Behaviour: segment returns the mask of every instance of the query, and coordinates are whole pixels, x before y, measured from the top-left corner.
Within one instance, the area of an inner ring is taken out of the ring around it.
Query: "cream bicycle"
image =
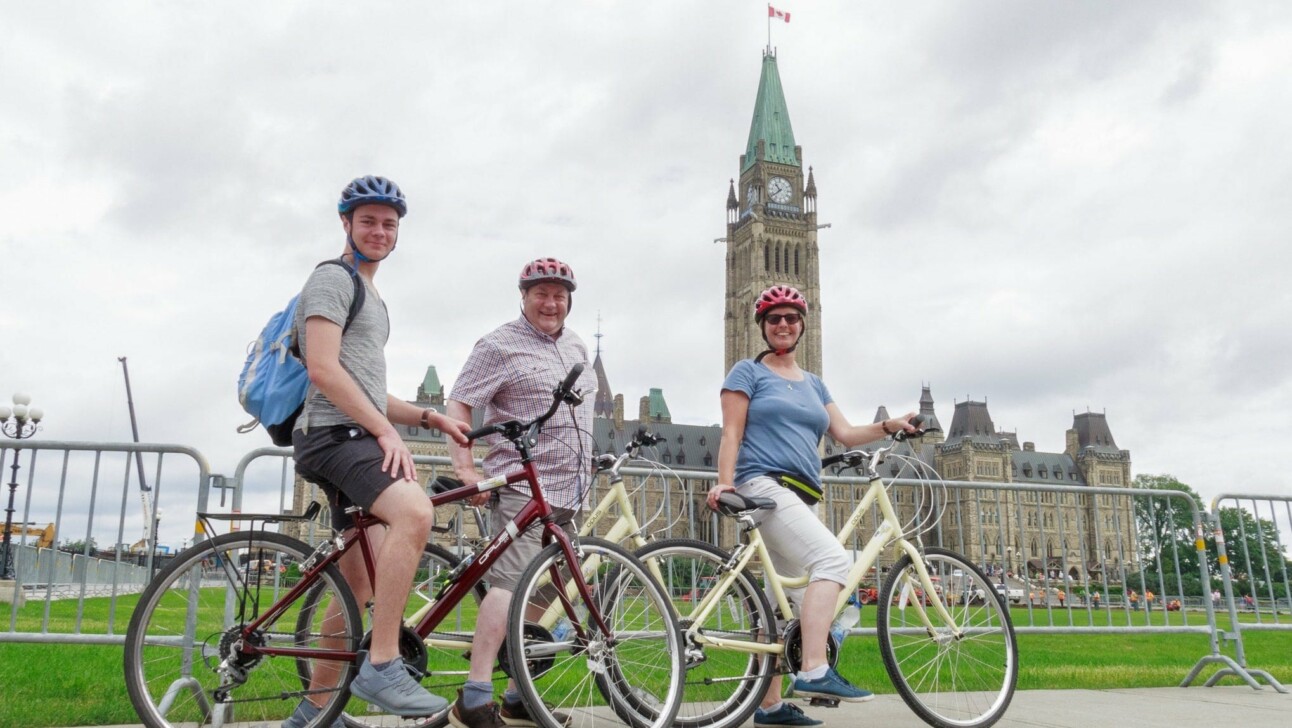
[[[823,460],[823,468],[836,464],[858,469],[870,483],[837,538],[846,545],[874,506],[883,518],[856,558],[835,609],[838,616],[880,556],[889,553],[891,566],[878,594],[877,633],[885,667],[897,691],[917,715],[935,727],[985,728],[1003,716],[1012,698],[1018,675],[1017,644],[1009,613],[986,574],[968,558],[946,549],[923,545],[922,535],[936,525],[938,514],[933,508],[909,525],[900,520],[877,469],[896,449],[906,436],[899,432],[894,443],[871,452],[853,450]],[[801,637],[798,620],[792,618],[778,631],[776,616],[793,614],[786,590],[806,587],[807,577],[789,579],[776,573],[753,517],[758,509],[774,507],[774,501],[725,492],[719,499],[719,513],[737,519],[745,539],[730,555],[705,542],[686,539],[664,539],[640,549],[636,554],[652,572],[658,569],[678,611],[686,649],[687,671],[684,700],[674,724],[693,728],[729,728],[743,724],[759,704],[775,671],[790,673],[800,669]],[[835,665],[840,646],[830,635],[829,662]],[[967,599],[964,594],[992,595],[984,599]],[[764,589],[775,598],[775,612]],[[762,579],[751,566],[757,561]]]

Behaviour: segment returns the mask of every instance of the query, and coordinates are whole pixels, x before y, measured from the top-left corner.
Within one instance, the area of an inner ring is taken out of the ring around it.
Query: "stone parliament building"
[[[1017,573],[1061,575],[1077,580],[1105,575],[1116,579],[1135,554],[1133,515],[1129,498],[994,488],[986,484],[1130,487],[1130,452],[1117,447],[1104,413],[1075,413],[1061,453],[1037,452],[1033,444],[995,427],[985,401],[955,401],[950,426],[906,448],[906,454],[931,467],[947,481],[983,483],[982,487],[951,488],[931,499],[898,485],[890,491],[903,520],[941,513],[939,524],[924,540],[959,551],[982,564]],[[786,283],[802,290],[812,306],[798,363],[805,369],[821,375],[822,351],[816,181],[811,166],[804,175],[802,148],[795,142],[774,51],[765,51],[749,135],[726,199],[725,373],[737,360],[754,357],[765,348],[749,310],[755,295],[772,284]],[[663,438],[650,458],[682,474],[677,478],[625,479],[643,520],[658,511],[665,515],[646,528],[668,527],[654,535],[689,536],[732,547],[738,538],[732,521],[716,517],[704,504],[704,495],[716,469],[721,426],[674,424],[661,388],[641,397],[635,419],[626,417],[624,396],[612,389],[598,347],[593,364],[599,384],[594,400],[583,404],[594,408],[593,454],[620,453],[640,426]],[[865,486],[852,483],[830,483],[820,516],[837,529],[850,515]],[[404,436],[414,455],[447,456],[447,445],[442,433],[406,426]],[[431,365],[414,401],[444,411],[445,390]],[[455,517],[443,538],[477,537],[475,524]],[[930,386],[921,387],[920,412],[938,422]],[[297,478],[294,505],[298,513],[314,488]],[[607,487],[603,477],[597,481],[587,507],[594,506]],[[822,456],[839,452],[840,445],[827,436]],[[894,464],[884,476],[909,477]],[[873,533],[873,527],[860,529],[860,544]],[[427,483],[433,475],[428,467],[420,479]],[[889,416],[881,406],[874,421]]]

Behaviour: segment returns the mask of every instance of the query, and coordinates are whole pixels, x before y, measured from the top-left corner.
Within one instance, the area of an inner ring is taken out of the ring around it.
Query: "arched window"
[[[775,260],[774,270],[779,273],[782,269],[782,250],[781,245],[777,242],[775,249],[774,261]]]
[[[764,246],[764,268],[765,272],[771,271],[770,256],[770,251],[769,244],[765,243]]]
[[[799,276],[800,270],[800,255],[799,248],[797,245],[794,250],[794,274]]]

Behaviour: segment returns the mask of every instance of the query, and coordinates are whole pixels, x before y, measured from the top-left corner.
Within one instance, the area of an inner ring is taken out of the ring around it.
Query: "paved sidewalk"
[[[1017,691],[1005,716],[996,725],[1002,728],[1100,728],[1111,725],[1124,725],[1136,728],[1187,728],[1193,726],[1237,726],[1241,728],[1286,728],[1292,724],[1292,694],[1279,694],[1269,687],[1257,691],[1245,686],[1160,688],[1103,690],[1045,690]],[[836,709],[805,707],[809,715],[826,721],[826,727],[882,726],[886,728],[920,728],[926,726],[896,694],[886,694],[864,704],[843,704]],[[114,726],[101,728],[142,728],[138,726]],[[754,726],[751,719],[744,725]],[[237,724],[251,728],[251,724]]]
[[[1236,726],[1240,728],[1287,728],[1292,725],[1292,694],[1279,694],[1268,686],[1258,692],[1246,686],[1098,690],[1041,690],[1017,691],[1006,714],[996,725],[1001,728],[1099,728],[1103,726],[1122,725],[1138,728],[1183,728],[1191,726]],[[916,728],[925,725],[896,694],[884,694],[864,704],[843,704],[837,709],[803,707],[810,716],[826,721],[826,727],[881,726],[888,728]]]

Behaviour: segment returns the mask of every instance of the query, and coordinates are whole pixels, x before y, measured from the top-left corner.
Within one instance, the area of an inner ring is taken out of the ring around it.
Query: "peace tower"
[[[727,202],[725,336],[725,374],[738,360],[755,357],[767,348],[753,319],[753,306],[756,296],[767,287],[784,283],[799,289],[810,302],[803,341],[797,351],[797,362],[803,369],[822,375],[820,287],[817,238],[816,185],[810,166],[804,180],[802,148],[796,144],[780,79],[775,51],[769,48],[764,54],[752,121],[745,151],[740,157],[738,181],[731,180]]]

